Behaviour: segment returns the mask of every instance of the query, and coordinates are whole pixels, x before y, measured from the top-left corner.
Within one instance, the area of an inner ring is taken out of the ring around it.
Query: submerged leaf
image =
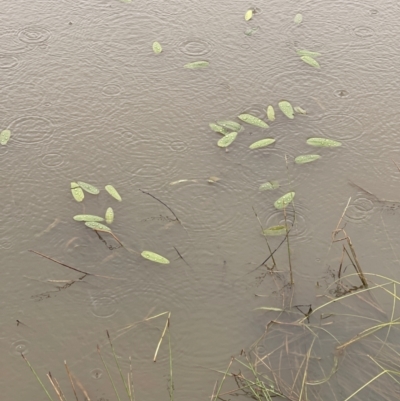
[[[100,193],[99,189],[91,185],[84,182],[78,181],[77,183],[82,189],[91,194],[95,194],[96,195]]]
[[[306,141],[309,145],[317,147],[338,147],[342,145],[341,142],[336,141],[334,140],[323,138],[310,138]]]
[[[273,121],[275,120],[275,113],[274,109],[272,105],[269,105],[267,108],[267,116],[268,120]]]
[[[214,176],[212,176],[208,178],[207,181],[211,184],[213,184],[221,180],[219,179],[221,178]]]
[[[258,26],[254,28],[250,28],[246,29],[247,30],[243,33],[246,34],[244,35],[251,36],[258,31],[259,27]]]
[[[111,232],[111,229],[103,224],[96,222],[91,221],[87,221],[86,223],[85,221],[85,225],[94,230],[107,232]]]
[[[263,234],[267,236],[277,236],[286,235],[287,231],[287,226],[283,225],[275,225],[277,226],[272,226],[264,230],[263,229]]]
[[[246,11],[245,16],[246,17],[244,17],[246,21],[248,21],[252,19],[253,15],[253,9],[250,9]]]
[[[193,69],[204,68],[209,66],[209,62],[207,61],[198,61],[194,62],[188,63],[184,65],[184,68]]]
[[[106,185],[105,188],[108,193],[117,200],[120,201],[122,200],[121,197],[115,188],[111,185]]]
[[[151,261],[158,263],[165,264],[169,264],[170,262],[169,260],[160,255],[150,251],[143,251],[141,254],[142,257]]]
[[[153,52],[156,54],[160,54],[162,51],[162,47],[160,43],[156,41],[155,41],[152,46]]]
[[[231,132],[222,126],[218,125],[214,123],[210,123],[209,125],[211,129],[215,132],[220,133],[224,135],[229,134],[227,133]]]
[[[279,188],[279,186],[280,186],[278,181],[270,181],[260,185],[259,189],[260,191],[269,190],[273,190]]]
[[[294,16],[294,21],[296,24],[300,24],[302,22],[303,18],[302,14],[298,13],[300,14],[296,14],[295,18]]]
[[[105,219],[107,224],[111,224],[114,220],[114,212],[112,208],[110,206],[106,211],[105,215]]]
[[[280,101],[278,104],[280,109],[284,115],[290,119],[293,119],[294,117],[294,111],[292,105],[287,101]]]
[[[295,112],[299,114],[305,114],[303,115],[307,114],[306,110],[303,109],[299,106],[295,106],[294,109]]]
[[[222,120],[220,121],[216,121],[218,122],[216,123],[225,128],[233,131],[238,132],[242,129],[242,126],[238,123],[234,121],[226,120]]]
[[[104,219],[102,217],[93,215],[83,214],[81,215],[76,215],[72,218],[76,221],[95,222],[97,222],[104,221]]]
[[[231,132],[220,139],[217,144],[220,147],[227,147],[235,140],[237,136],[237,132]]]
[[[77,202],[79,202],[83,201],[84,197],[84,195],[83,191],[80,187],[76,182],[71,182],[71,192],[74,198]]]
[[[265,138],[265,139],[255,142],[248,147],[251,149],[257,149],[265,147],[275,142],[275,139],[271,138]]]
[[[295,194],[295,192],[289,192],[281,197],[277,200],[275,201],[274,205],[276,209],[280,209],[279,210],[284,208],[293,201]]]
[[[239,119],[249,124],[259,127],[264,128],[268,128],[268,125],[262,120],[250,114],[242,114],[238,116]]]
[[[11,135],[11,131],[9,130],[3,130],[0,134],[0,145],[5,145],[7,144],[9,140]]]
[[[309,56],[301,56],[300,59],[309,65],[315,68],[318,68],[319,70],[320,66],[319,63],[313,58]]]
[[[316,160],[321,158],[321,156],[319,155],[300,155],[295,158],[295,163],[298,164],[303,164],[315,161]]]
[[[314,52],[306,50],[297,50],[297,54],[300,56],[308,56],[314,58],[315,58],[321,55],[320,53],[316,52]]]

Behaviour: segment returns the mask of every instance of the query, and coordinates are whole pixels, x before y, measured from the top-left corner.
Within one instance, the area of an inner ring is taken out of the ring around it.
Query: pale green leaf
[[[151,261],[162,264],[169,264],[170,262],[169,260],[160,255],[150,251],[143,251],[141,254],[142,257]]]
[[[259,189],[260,191],[269,190],[273,190],[279,188],[279,186],[280,186],[278,181],[269,181],[265,183],[260,185]]]
[[[279,210],[284,208],[292,202],[294,198],[295,194],[295,192],[289,192],[281,197],[277,200],[275,201],[274,205],[276,209],[280,209]]]
[[[275,139],[271,138],[265,138],[265,139],[255,142],[248,147],[251,149],[257,149],[265,147],[275,142]]]
[[[105,188],[108,193],[117,200],[120,201],[122,200],[121,197],[115,188],[111,185],[106,185]]]
[[[224,135],[227,135],[230,131],[225,128],[225,127],[218,125],[214,123],[210,123],[209,125],[211,129],[215,132],[220,133]]]
[[[293,119],[294,117],[294,111],[292,105],[287,101],[283,100],[278,103],[280,109],[284,115],[290,119]]]
[[[309,65],[315,68],[318,68],[319,70],[320,66],[319,63],[313,58],[309,56],[301,56],[300,59]]]
[[[84,195],[83,191],[80,187],[76,182],[71,182],[71,192],[74,198],[77,202],[79,202],[83,201],[84,197]]]
[[[90,184],[88,184],[84,182],[78,181],[77,183],[82,189],[91,194],[95,194],[96,195],[100,193],[99,189]]]
[[[295,163],[298,164],[303,164],[312,162],[321,158],[321,156],[319,155],[315,155],[312,154],[308,155],[301,155],[296,157],[295,159]]]
[[[253,15],[253,9],[250,9],[246,11],[245,16],[246,17],[244,17],[246,21],[248,21],[252,19]]]
[[[103,221],[105,220],[101,217],[99,216],[84,214],[80,214],[82,215],[76,215],[72,218],[76,221],[94,222],[98,222]]]
[[[269,105],[267,108],[267,117],[269,121],[274,121],[275,119],[275,113],[274,109],[272,105]]]
[[[295,112],[299,114],[305,114],[303,115],[307,114],[306,110],[303,109],[299,106],[295,106],[294,109]]]
[[[325,138],[310,138],[306,141],[309,145],[313,146],[318,147],[338,147],[342,145],[341,142]]]
[[[262,231],[265,236],[277,236],[286,235],[287,231],[287,226],[283,225],[275,225],[277,226],[272,226]]]
[[[225,128],[233,131],[238,132],[242,129],[242,126],[238,123],[234,121],[226,120],[222,120],[220,121],[216,121],[218,122],[216,123]]]
[[[152,46],[153,52],[156,54],[160,54],[162,51],[162,47],[160,43],[156,41],[155,41]]]
[[[0,145],[5,145],[7,144],[9,140],[11,135],[11,131],[9,130],[2,130],[0,134]]]
[[[209,62],[207,61],[198,61],[194,62],[188,63],[184,65],[184,68],[193,69],[205,68],[209,66]]]
[[[303,18],[302,14],[298,13],[299,14],[296,14],[294,18],[294,22],[297,24],[300,24],[302,22]]]
[[[111,232],[111,229],[103,224],[96,222],[91,221],[87,221],[86,223],[85,221],[85,225],[93,229],[94,230],[107,232]]]
[[[297,50],[297,54],[300,56],[306,56],[310,57],[315,58],[321,55],[320,53],[306,50]]]
[[[112,208],[110,207],[108,207],[105,214],[105,219],[107,224],[111,224],[114,220],[114,212]]]
[[[249,28],[245,30],[244,34],[248,36],[251,36],[258,31],[259,27],[258,26],[254,28]]]
[[[231,132],[220,139],[217,144],[220,147],[227,147],[235,140],[237,136],[237,132]]]
[[[267,123],[260,119],[250,114],[242,114],[238,116],[239,119],[249,124],[259,127],[264,128],[268,128],[268,127]]]

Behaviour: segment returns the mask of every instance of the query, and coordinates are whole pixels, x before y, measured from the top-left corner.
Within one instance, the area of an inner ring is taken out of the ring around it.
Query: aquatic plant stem
[[[229,364],[226,370],[216,393],[214,399],[216,401],[218,398],[224,382],[231,366],[233,362],[234,358],[235,357],[231,357],[230,363]],[[212,398],[211,401],[213,401]]]
[[[267,245],[268,248],[270,253],[270,257],[271,257],[273,262],[273,266],[271,269],[271,271],[275,267],[277,266],[271,249],[267,238],[264,234],[264,229],[256,211],[255,212],[255,208],[252,206],[253,211],[258,221],[261,228],[262,235],[263,235],[266,241]]]
[[[64,360],[64,364],[67,372],[67,374],[69,378],[71,385],[72,388],[76,399],[76,401],[79,401],[78,398],[75,388],[70,371],[69,370],[66,360]]]
[[[291,262],[291,255],[289,239],[289,231],[287,231],[286,235],[288,254],[289,263],[290,281],[290,285],[292,286],[294,284],[292,267]],[[284,213],[285,225],[287,228],[287,223],[286,208],[284,208],[283,211]]]
[[[170,383],[169,387],[170,401],[173,401],[174,399],[174,385],[173,378],[172,359],[172,352],[170,335],[170,331],[169,318],[168,321],[168,337],[169,351],[169,355],[170,375]]]
[[[99,345],[97,345],[97,351],[106,370],[109,378],[111,382],[115,393],[117,397],[118,401],[121,401],[117,390],[114,382],[109,371],[108,367],[105,362],[102,356]]]
[[[52,377],[51,373],[50,371],[47,375],[47,376],[55,391],[60,400],[61,401],[66,401],[64,396],[58,383],[56,379]]]
[[[153,362],[156,362],[157,355],[161,344],[164,336],[168,327],[169,327],[169,322],[171,314],[171,312],[169,312],[165,326],[160,339],[157,346],[153,360]]]

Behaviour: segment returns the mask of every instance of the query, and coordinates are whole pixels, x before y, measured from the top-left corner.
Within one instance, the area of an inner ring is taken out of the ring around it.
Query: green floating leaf
[[[278,181],[270,181],[260,185],[259,189],[260,191],[269,190],[273,190],[279,188],[279,186],[280,186]]]
[[[91,194],[97,195],[100,192],[99,189],[91,185],[84,182],[78,181],[77,183],[82,189]]]
[[[280,210],[284,208],[293,201],[295,194],[295,192],[289,192],[281,197],[277,200],[276,200],[274,204],[275,208]]]
[[[258,31],[259,27],[258,26],[254,28],[250,28],[246,29],[247,30],[243,33],[246,34],[244,35],[251,36]]]
[[[115,188],[111,185],[106,185],[105,188],[108,193],[117,200],[120,201],[123,199],[121,197]]]
[[[262,120],[250,114],[242,114],[238,116],[239,119],[249,124],[259,127],[264,128],[268,128],[268,125]]]
[[[316,160],[321,158],[321,156],[319,155],[300,155],[295,158],[295,163],[298,164],[303,164],[315,161]]]
[[[100,223],[91,221],[87,221],[86,223],[85,221],[85,225],[93,229],[94,230],[107,232],[111,232],[111,229],[108,227]]]
[[[153,52],[156,54],[160,54],[162,51],[162,47],[160,43],[156,41],[155,41],[152,46]]]
[[[257,149],[265,147],[275,142],[275,139],[271,138],[265,138],[265,139],[258,141],[254,143],[249,146],[250,149]]]
[[[248,21],[252,19],[253,15],[253,9],[250,9],[246,11],[245,16],[246,17],[244,17],[246,21]]]
[[[294,109],[295,112],[299,114],[305,114],[303,115],[307,114],[306,110],[303,109],[299,106],[295,106]]]
[[[267,236],[277,236],[286,235],[287,231],[287,226],[283,225],[275,225],[277,226],[272,226],[264,230],[263,229],[263,234]]]
[[[217,144],[220,147],[227,147],[235,140],[237,136],[237,132],[231,132],[220,139]]]
[[[112,208],[110,207],[106,209],[105,217],[106,223],[109,224],[113,223],[114,219],[114,212]]]
[[[274,109],[272,105],[269,105],[267,108],[267,117],[269,121],[274,121],[275,119],[275,113]]]
[[[306,141],[309,145],[317,147],[339,147],[343,144],[342,143],[334,140],[323,138],[310,138]]]
[[[318,68],[319,70],[320,66],[319,63],[313,58],[309,56],[302,56],[300,57],[302,61],[315,68]]]
[[[287,101],[280,101],[278,104],[280,109],[284,115],[290,119],[293,119],[294,117],[294,111],[292,105]]]
[[[214,123],[210,123],[209,125],[211,129],[215,132],[223,134],[223,135],[227,135],[230,131],[225,128],[222,126],[218,125]]]
[[[209,66],[209,62],[207,61],[198,61],[194,62],[188,63],[184,65],[184,68],[193,69],[205,68]]]
[[[321,55],[320,53],[316,52],[314,52],[306,50],[297,50],[297,54],[300,56],[306,56],[310,57],[315,58]]]
[[[95,222],[97,222],[104,221],[104,219],[102,217],[93,215],[83,214],[81,215],[76,215],[72,218],[76,221]]]
[[[225,128],[233,131],[238,132],[242,129],[242,126],[238,123],[234,121],[226,120],[222,120],[220,121],[216,121],[218,122],[216,123]]]
[[[169,264],[170,262],[169,260],[160,255],[150,251],[143,251],[141,254],[142,257],[151,261],[162,264]]]
[[[71,182],[71,192],[74,198],[77,202],[79,202],[83,201],[84,197],[84,195],[83,191],[80,187],[76,182]]]
[[[5,145],[7,144],[9,140],[11,135],[11,131],[9,130],[2,130],[0,134],[0,145]]]
[[[296,24],[300,24],[302,22],[303,18],[302,14],[296,14],[295,18],[294,16],[294,21]]]

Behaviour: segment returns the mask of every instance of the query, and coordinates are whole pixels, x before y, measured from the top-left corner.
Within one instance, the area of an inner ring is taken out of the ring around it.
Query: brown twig
[[[65,401],[65,398],[58,383],[55,378],[52,377],[51,373],[50,371],[47,375],[47,376],[55,391],[60,400],[61,401]]]
[[[153,195],[148,192],[144,191],[141,189],[139,189],[141,192],[150,196],[154,199],[161,203],[163,205],[173,214],[177,221],[181,224],[180,220],[179,219],[172,209],[165,203]]]
[[[64,364],[67,372],[67,374],[69,378],[71,385],[72,388],[76,399],[76,401],[79,401],[78,398],[73,381],[72,377],[67,364],[66,360],[64,360]]]
[[[157,355],[162,341],[168,327],[169,327],[171,312],[169,312],[166,322],[165,326],[160,339],[157,346],[153,360],[153,362],[156,362]]]

